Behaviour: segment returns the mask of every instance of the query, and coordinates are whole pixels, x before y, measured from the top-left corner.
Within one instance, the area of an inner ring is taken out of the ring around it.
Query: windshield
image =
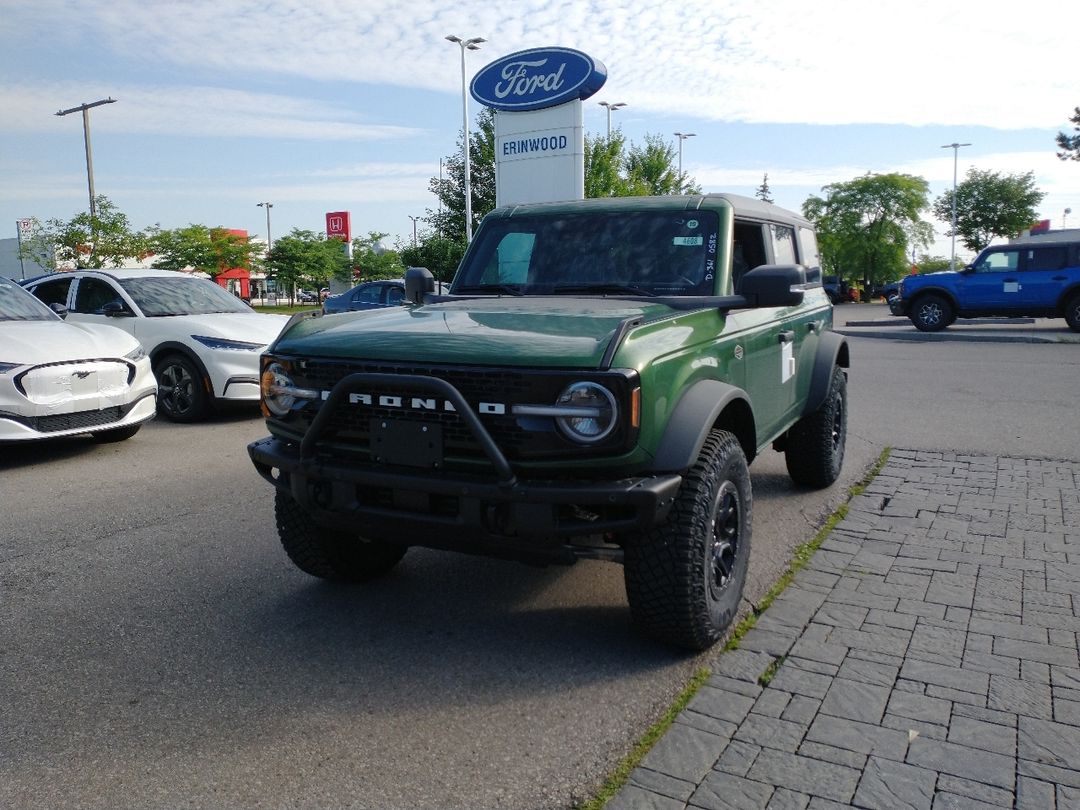
[[[486,293],[520,295],[712,295],[717,266],[718,216],[710,211],[641,211],[637,212],[581,212],[553,215],[525,216],[487,220],[454,283],[454,294]]]
[[[149,277],[122,279],[119,283],[147,317],[152,317],[229,312],[253,312],[249,306],[217,284],[206,279],[179,276],[175,278]]]
[[[38,321],[59,320],[59,316],[23,288],[8,279],[0,277],[0,321]]]

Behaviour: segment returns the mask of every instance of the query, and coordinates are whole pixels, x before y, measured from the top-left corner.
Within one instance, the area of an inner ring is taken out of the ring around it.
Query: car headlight
[[[137,362],[145,358],[147,354],[143,346],[140,344],[135,349],[124,355],[125,358],[133,362]]]
[[[219,350],[250,351],[258,352],[263,350],[266,344],[232,340],[208,336],[192,335],[191,337],[205,346],[211,349]]]
[[[583,381],[573,383],[565,389],[557,400],[556,407],[561,414],[555,419],[561,431],[569,438],[574,441],[587,444],[601,441],[613,431],[618,421],[618,407],[614,396],[606,387],[594,382]]]
[[[296,387],[286,367],[280,363],[274,362],[265,367],[260,378],[261,402],[267,415],[272,415],[280,417],[286,416],[299,400],[307,401],[319,399],[319,392],[311,389],[304,389]]]

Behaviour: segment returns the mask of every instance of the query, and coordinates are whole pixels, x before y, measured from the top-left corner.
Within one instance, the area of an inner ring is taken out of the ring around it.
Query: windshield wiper
[[[459,293],[493,293],[504,294],[516,296],[523,296],[520,286],[507,284],[482,284],[480,285],[467,285],[459,288],[454,292]]]
[[[656,293],[650,290],[634,285],[615,283],[593,283],[591,284],[561,284],[555,285],[554,290],[555,294],[568,293],[627,294],[651,297],[655,297]]]

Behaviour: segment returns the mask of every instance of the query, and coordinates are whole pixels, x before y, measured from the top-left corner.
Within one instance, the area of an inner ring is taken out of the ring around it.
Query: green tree
[[[1036,189],[1033,172],[1004,175],[996,171],[968,169],[966,179],[956,186],[956,234],[967,249],[975,252],[982,251],[995,237],[1015,237],[1037,219],[1038,206],[1046,194]],[[949,190],[936,199],[932,210],[936,217],[950,226],[945,235],[952,235],[953,190]]]
[[[1074,109],[1074,115],[1069,119],[1074,125],[1073,130],[1076,134],[1071,136],[1063,132],[1059,132],[1056,139],[1057,145],[1063,150],[1056,154],[1062,160],[1069,160],[1080,161],[1080,106]]]
[[[859,282],[866,289],[899,277],[908,269],[909,245],[926,246],[932,241],[933,229],[919,215],[928,205],[928,184],[923,178],[905,174],[869,174],[847,182],[835,183],[823,187],[825,197],[811,196],[803,203],[803,214],[817,226],[823,266],[828,272],[850,281]]]
[[[948,257],[934,256],[924,253],[919,256],[916,265],[918,274],[924,274],[944,271],[950,269],[950,260]]]
[[[290,234],[275,240],[266,261],[267,275],[275,280],[278,290],[286,292],[291,300],[296,287],[310,286],[318,289],[327,286],[331,278],[351,282],[352,276],[343,242],[309,230],[293,229]]]
[[[428,208],[426,220],[432,225],[436,234],[441,237],[465,242],[465,182],[463,140],[459,138],[457,152],[445,158],[443,162],[445,174],[440,178],[432,178],[428,187],[440,202],[440,208],[436,212]],[[470,133],[470,181],[473,231],[486,213],[495,207],[495,192],[494,111],[485,107],[477,117],[476,128]]]
[[[366,237],[357,237],[353,239],[353,271],[359,273],[360,278],[364,281],[383,279],[401,278],[405,269],[398,251],[385,248],[383,240],[387,237],[386,233],[369,232]]]
[[[95,200],[96,215],[92,217],[89,212],[82,212],[67,220],[53,218],[42,223],[33,217],[30,236],[24,240],[20,249],[20,255],[44,267],[56,267],[60,264],[72,263],[75,267],[100,269],[108,265],[120,267],[127,261],[145,256],[147,249],[146,234],[133,230],[126,215],[103,195],[96,195]]]
[[[768,183],[768,176],[766,171],[763,177],[762,183],[755,191],[754,196],[766,203],[774,203],[774,200],[771,195],[771,190]]]
[[[444,283],[450,283],[464,254],[465,248],[464,242],[450,239],[433,234],[427,233],[421,235],[416,244],[398,245],[398,251],[401,259],[407,267],[424,267],[430,270],[437,280]]]
[[[155,255],[153,266],[161,269],[182,270],[191,269],[206,273],[213,278],[231,268],[251,269],[255,263],[259,247],[252,237],[241,235],[221,227],[209,228],[204,225],[194,223],[185,227],[166,230],[155,227],[147,230],[148,249]]]
[[[652,196],[683,193],[700,193],[700,188],[684,174],[680,177],[678,172],[676,147],[659,135],[647,134],[643,145],[631,145],[623,163],[624,167],[627,191],[629,195]]]
[[[627,196],[629,192],[622,172],[625,136],[617,129],[610,137],[585,135],[584,144],[584,192],[586,198],[594,198]]]

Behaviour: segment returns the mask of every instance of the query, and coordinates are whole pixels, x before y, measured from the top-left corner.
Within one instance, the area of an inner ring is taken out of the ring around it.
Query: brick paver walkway
[[[606,809],[831,808],[1023,808],[1027,810],[1080,809],[1080,463],[893,451],[889,462],[785,592],[767,610],[735,651],[721,655],[709,680]]]

